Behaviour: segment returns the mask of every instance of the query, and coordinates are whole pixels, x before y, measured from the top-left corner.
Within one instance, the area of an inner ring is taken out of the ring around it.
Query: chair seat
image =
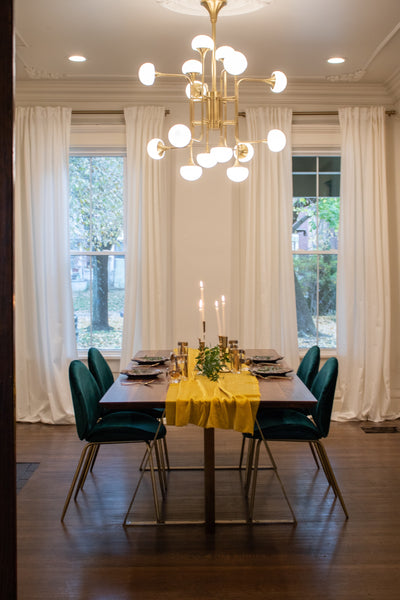
[[[99,443],[106,442],[132,441],[136,440],[141,441],[152,441],[158,429],[157,439],[162,439],[166,434],[166,428],[152,417],[140,412],[122,411],[120,412],[115,412],[104,415],[94,426],[86,436],[87,442],[95,442]]]
[[[266,440],[283,440],[287,439],[312,440],[317,440],[321,438],[321,433],[312,421],[305,415],[296,410],[288,409],[279,410],[259,411],[257,415],[257,420]],[[261,435],[256,423],[253,435],[249,434],[243,434],[247,437],[252,437],[256,439],[261,439]]]

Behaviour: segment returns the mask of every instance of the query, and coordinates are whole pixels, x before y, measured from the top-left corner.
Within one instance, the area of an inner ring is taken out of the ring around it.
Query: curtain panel
[[[266,139],[269,130],[277,128],[286,134],[286,146],[282,152],[271,152],[265,143],[256,145],[248,180],[243,185],[237,205],[239,278],[240,283],[236,288],[240,298],[238,319],[240,335],[243,346],[249,348],[275,348],[284,355],[288,363],[296,370],[298,363],[298,353],[296,307],[291,239],[292,223],[292,188],[291,143],[292,110],[287,108],[262,107],[245,109],[249,140]]]
[[[385,134],[385,107],[352,107],[340,109],[339,114],[342,136],[341,209],[340,219],[337,294],[337,319],[339,370],[339,387],[342,399],[342,408],[332,416],[337,420],[363,420],[380,421],[400,417],[399,400],[391,400],[390,369],[390,359],[391,321],[388,228],[388,203],[386,177]]]
[[[121,356],[121,367],[124,368],[138,349],[161,348],[168,348],[167,334],[169,326],[169,304],[167,287],[169,264],[169,224],[171,216],[168,209],[168,198],[166,193],[165,172],[161,161],[151,159],[147,154],[146,149],[149,140],[156,137],[162,137],[165,109],[161,107],[151,106],[147,107],[129,107],[124,110],[126,125],[127,155],[126,254],[126,270],[123,338]]]
[[[16,110],[15,135],[15,161],[16,175],[15,198],[15,295],[16,299],[15,318],[16,417],[18,421],[35,422],[54,424],[74,423],[74,416],[69,386],[68,373],[69,362],[76,357],[76,352],[70,272],[68,219],[69,202],[68,185],[68,162],[71,110],[67,108],[41,107],[18,108]]]

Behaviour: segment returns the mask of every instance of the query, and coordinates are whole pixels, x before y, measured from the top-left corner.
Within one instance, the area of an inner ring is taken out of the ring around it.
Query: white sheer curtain
[[[73,411],[68,378],[69,361],[76,357],[76,348],[70,275],[68,225],[68,159],[71,110],[67,108],[42,107],[16,108],[15,143],[16,177],[15,196],[15,269],[16,323],[15,327],[16,349],[16,416],[19,421],[52,423],[57,424],[74,422]]]
[[[125,367],[135,352],[140,349],[167,348],[168,312],[169,305],[167,287],[169,263],[168,259],[169,253],[168,241],[170,216],[162,161],[153,160],[147,155],[146,148],[148,141],[153,138],[162,136],[165,108],[150,106],[148,107],[130,107],[125,109],[127,145],[127,165],[126,250],[124,324],[121,358],[121,367]]]
[[[287,140],[286,148],[280,153],[271,152],[265,144],[256,144],[255,155],[251,162],[248,182],[243,188],[238,209],[239,215],[239,245],[241,261],[239,293],[241,297],[239,320],[240,339],[245,348],[274,348],[285,355],[287,362],[295,369],[298,364],[298,349],[295,292],[291,242],[292,214],[291,127],[292,123],[292,110],[287,108],[264,107],[246,109],[248,136],[249,140],[265,139],[269,130],[276,128],[280,129],[285,133]]]
[[[332,417],[338,420],[366,420],[379,421],[400,417],[400,406],[391,401],[390,376],[390,344],[391,322],[388,233],[388,202],[386,184],[385,131],[385,111],[383,107],[342,108],[339,112],[342,135],[341,209],[340,221],[337,294],[337,319],[339,368],[339,386],[343,402],[341,410]]]

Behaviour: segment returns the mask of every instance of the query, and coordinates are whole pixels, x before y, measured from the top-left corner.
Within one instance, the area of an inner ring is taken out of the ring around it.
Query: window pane
[[[340,173],[341,169],[341,157],[335,156],[328,156],[324,157],[319,157],[319,172],[333,172]]]
[[[293,197],[311,197],[316,196],[317,191],[316,186],[317,180],[315,175],[309,174],[311,175],[293,175]]]
[[[293,172],[316,172],[316,156],[301,157],[303,156],[294,156],[292,160]]]
[[[320,198],[318,205],[319,224],[318,239],[318,249],[322,251],[337,250],[338,244],[339,215],[340,213],[340,198]]]
[[[319,175],[319,197],[328,196],[340,196],[340,174],[326,174],[324,175]]]
[[[71,249],[89,251],[122,250],[124,243],[123,214],[124,204],[124,175],[124,158],[120,156],[71,156],[70,161],[70,227]]]
[[[125,276],[124,256],[91,256],[79,255],[71,257],[71,273],[75,326],[79,349],[88,349],[91,345],[104,349],[121,349],[124,302]]]
[[[319,306],[318,329],[320,346],[326,348],[336,348],[336,295],[337,255],[323,255],[319,257]]]
[[[317,248],[317,240],[316,236],[317,232],[317,199],[315,198],[293,198],[293,213],[292,236],[292,246],[293,250],[312,250]]]
[[[317,256],[293,255],[295,283],[297,318],[299,348],[307,348],[317,343],[317,330],[316,326],[317,312]]]
[[[70,187],[70,249],[90,251],[90,217],[91,187],[90,183],[91,161],[91,157],[77,157],[71,156],[69,163]]]
[[[91,182],[92,190],[92,251],[101,251],[115,249],[123,249],[123,209],[124,205],[123,200],[123,157],[118,156],[112,157],[107,157],[100,156],[96,157],[92,157],[92,178]]]

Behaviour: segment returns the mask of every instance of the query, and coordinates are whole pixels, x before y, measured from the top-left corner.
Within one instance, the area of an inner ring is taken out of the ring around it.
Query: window
[[[307,348],[317,343],[321,348],[336,348],[336,296],[337,248],[340,202],[340,156],[293,156],[293,209],[292,242],[295,283],[299,348]]]
[[[71,273],[75,326],[78,349],[87,349],[92,346],[105,350],[117,350],[121,349],[125,285],[124,216],[124,180],[125,160],[124,156],[85,156],[70,156],[69,168],[70,176],[70,241]]]

